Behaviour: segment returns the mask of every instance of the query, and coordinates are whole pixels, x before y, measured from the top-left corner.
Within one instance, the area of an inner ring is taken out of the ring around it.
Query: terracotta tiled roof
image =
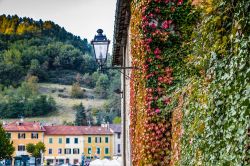
[[[36,132],[40,131],[45,132],[46,135],[111,135],[113,134],[110,129],[107,129],[107,127],[95,126],[50,126],[43,126],[38,122],[24,122],[20,123],[20,121],[15,121],[8,124],[6,124],[3,126],[6,131],[9,132],[20,132],[18,131],[27,132]]]
[[[44,127],[38,122],[25,122],[16,121],[12,122],[8,124],[6,124],[3,126],[6,131],[9,132],[19,131],[26,132],[34,132],[45,131]]]
[[[81,135],[81,131],[78,126],[45,126],[45,131],[46,129],[45,134],[48,135]]]
[[[97,126],[63,126],[45,126],[46,131],[45,134],[48,135],[108,135],[106,134],[111,135],[112,133],[112,132],[106,128]]]
[[[110,130],[110,129],[105,128],[107,127],[94,126],[88,127],[90,126],[81,126],[82,133],[87,135],[88,134],[93,135],[97,135],[102,134],[100,135],[104,134],[108,134],[112,135],[113,134]]]
[[[121,133],[121,124],[110,124],[110,128],[113,132],[117,133]]]

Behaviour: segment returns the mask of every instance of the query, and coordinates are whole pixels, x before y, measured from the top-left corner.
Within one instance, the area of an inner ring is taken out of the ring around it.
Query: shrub
[[[78,83],[74,83],[72,86],[71,91],[71,97],[74,98],[83,98],[84,96],[84,92],[86,91],[81,88],[79,83],[77,82]]]

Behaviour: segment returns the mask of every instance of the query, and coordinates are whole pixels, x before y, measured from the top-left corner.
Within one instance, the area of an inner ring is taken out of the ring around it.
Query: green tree
[[[26,145],[26,149],[28,153],[33,154],[35,150],[35,145],[31,143],[30,143]]]
[[[13,146],[13,142],[11,142],[6,133],[1,124],[0,125],[0,160],[11,158],[12,155],[15,149]]]
[[[108,94],[109,84],[110,83],[109,80],[108,76],[105,74],[101,74],[99,78],[98,79],[97,83],[96,84],[95,90],[97,94],[98,94],[100,98],[107,98]]]
[[[45,144],[41,142],[38,142],[38,143],[34,145],[35,144],[30,143],[26,145],[28,146],[26,148],[28,153],[29,153],[34,157],[38,158],[41,157],[41,152],[40,154],[41,150],[43,153],[46,151]]]
[[[32,75],[36,76],[41,80],[46,80],[47,78],[47,76],[46,71],[45,73],[43,66],[42,68],[38,60],[37,59],[33,59],[32,61],[31,59],[30,69],[29,67],[28,75]]]
[[[37,157],[41,157],[40,151],[41,152],[42,150],[43,154],[46,150],[45,145],[43,142],[38,142],[35,146],[35,148],[33,156],[39,158]]]
[[[88,124],[87,118],[87,114],[85,108],[82,103],[81,104],[74,107],[75,111],[76,109],[75,121],[75,125],[80,126],[87,126]]]
[[[115,117],[113,120],[113,124],[121,124],[121,117]]]

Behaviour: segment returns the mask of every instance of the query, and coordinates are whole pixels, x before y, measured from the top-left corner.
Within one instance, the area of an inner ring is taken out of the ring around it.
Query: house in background
[[[44,141],[47,150],[46,151],[44,156],[47,163],[53,164],[58,163],[56,164],[67,163],[71,163],[76,164],[81,162],[81,156],[83,152],[84,144],[83,136],[81,130],[77,128],[79,127],[77,126],[45,126],[46,131],[45,132],[45,143]]]
[[[119,124],[110,124],[110,129],[114,134],[114,139],[113,137],[114,144],[113,142],[114,147],[113,148],[113,152],[114,156],[121,156],[121,147],[122,143],[121,136],[121,125]]]
[[[81,158],[83,154],[87,158],[93,159],[94,158],[98,158],[102,159],[105,158],[109,158],[109,159],[113,157],[113,132],[111,132],[109,128],[105,127],[97,126],[45,126],[45,144],[46,148],[45,159],[48,163],[52,164],[61,163],[70,163],[74,164],[81,163]]]
[[[26,150],[26,145],[30,143],[35,144],[36,144],[39,142],[44,142],[44,140],[45,128],[40,124],[42,123],[34,122],[24,122],[22,118],[20,121],[15,121],[8,124],[6,123],[3,124],[3,126],[5,130],[9,136],[11,140],[12,142],[13,140],[13,145],[15,149],[15,151],[13,155],[14,156],[28,155],[27,151]]]
[[[84,139],[84,153],[87,158],[97,158],[104,159],[102,158],[112,159],[113,157],[113,133],[110,129],[109,127],[95,126],[80,126]]]

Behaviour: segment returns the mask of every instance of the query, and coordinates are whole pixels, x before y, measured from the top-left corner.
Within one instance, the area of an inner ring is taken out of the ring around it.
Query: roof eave
[[[130,18],[130,1],[126,0],[117,0],[116,8],[115,21],[114,29],[113,44],[113,53],[112,66],[121,66],[122,64],[122,60],[123,48],[126,44],[127,40],[128,30]]]

